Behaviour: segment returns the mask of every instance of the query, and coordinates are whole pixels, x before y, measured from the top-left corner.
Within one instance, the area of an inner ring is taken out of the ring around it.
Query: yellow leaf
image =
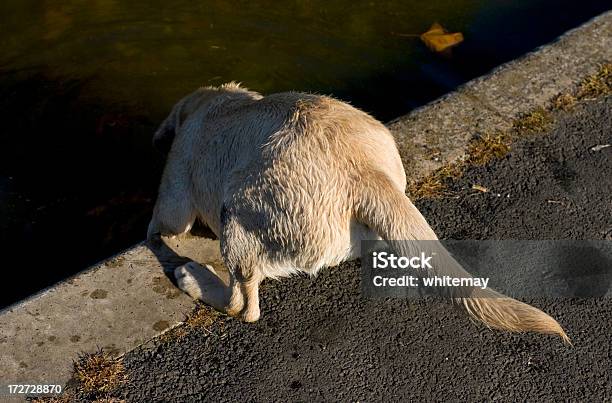
[[[447,33],[445,29],[438,23],[434,23],[427,32],[423,33],[420,37],[423,42],[433,51],[437,52],[441,52],[462,42],[464,38],[462,33]]]
[[[477,184],[473,184],[472,187],[472,189],[477,190],[481,192],[487,192],[489,191],[488,188],[485,187]]]

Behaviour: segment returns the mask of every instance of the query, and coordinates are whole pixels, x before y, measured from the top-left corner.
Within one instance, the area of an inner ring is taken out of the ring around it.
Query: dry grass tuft
[[[597,73],[583,79],[579,86],[577,93],[577,98],[582,99],[590,99],[605,95],[612,93],[612,64],[609,63],[602,65]]]
[[[192,329],[202,327],[207,328],[211,326],[216,320],[220,314],[215,310],[211,307],[202,304],[198,304],[187,318],[185,322],[185,325]]]
[[[468,154],[467,163],[474,165],[483,165],[495,159],[501,158],[508,154],[510,147],[510,142],[509,137],[501,133],[494,134],[496,135],[487,134],[471,142],[468,146]]]
[[[202,328],[206,330],[214,323],[221,314],[212,308],[202,304],[197,304],[182,324],[164,333],[160,336],[163,341],[179,340],[185,337],[189,332],[191,330],[198,328]]]
[[[567,93],[563,93],[565,94],[560,94],[555,97],[551,100],[551,108],[559,110],[568,111],[572,109],[576,105],[577,99],[574,95]]]
[[[454,163],[448,164],[444,166],[437,170],[437,173],[443,180],[459,178],[463,173],[465,166],[464,161],[460,161]]]
[[[76,389],[87,394],[92,394],[96,395],[108,393],[126,381],[126,377],[123,363],[118,359],[113,357],[108,353],[101,350],[93,353],[84,354],[77,359],[73,364],[74,372],[74,378],[77,382]]]
[[[549,112],[542,108],[538,108],[523,115],[516,120],[514,122],[513,126],[518,135],[535,134],[544,131],[549,128],[552,122],[552,118]]]
[[[429,175],[421,180],[416,182],[410,183],[408,187],[407,191],[413,200],[416,200],[426,198],[438,198],[444,196],[446,193],[446,186],[439,178],[434,175]]]
[[[501,158],[509,152],[510,148],[510,138],[502,133],[497,133],[493,135],[487,134],[470,142],[467,149],[467,156],[463,161],[447,164],[438,169],[426,177],[408,185],[408,192],[411,197],[416,200],[426,198],[438,198],[451,195],[447,188],[446,182],[450,180],[458,178],[462,175],[465,168],[470,165],[483,165],[495,159]]]
[[[411,197],[416,200],[426,198],[438,198],[452,194],[447,189],[445,181],[460,177],[462,175],[464,166],[462,161],[450,164],[447,164],[438,169],[426,177],[416,182],[410,183],[407,190]]]

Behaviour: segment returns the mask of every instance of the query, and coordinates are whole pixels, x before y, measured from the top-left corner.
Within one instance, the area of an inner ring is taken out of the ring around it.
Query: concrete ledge
[[[0,312],[0,386],[16,383],[65,383],[70,375],[72,362],[80,352],[94,350],[101,347],[121,355],[183,320],[193,307],[193,301],[174,287],[163,273],[163,267],[175,267],[189,259],[212,265],[222,271],[218,241],[190,236],[170,244],[171,248],[186,259],[154,254],[143,243],[102,263]],[[509,128],[513,119],[536,107],[545,105],[556,94],[572,90],[580,79],[595,72],[600,64],[612,60],[612,12],[607,12],[563,36],[555,42],[497,69],[487,76],[471,81],[454,92],[428,105],[389,123],[389,127],[396,137],[409,179],[416,179],[464,155],[469,140],[475,135]],[[428,158],[432,151],[440,154],[436,161]]]
[[[72,362],[80,352],[90,352],[100,348],[119,354],[137,346],[183,320],[193,307],[193,301],[172,284],[164,273],[163,266],[177,266],[191,259],[218,266],[220,262],[218,242],[202,238],[191,237],[170,244],[176,252],[187,259],[178,259],[169,253],[165,256],[156,255],[142,243],[106,261],[3,311],[0,315],[0,366],[2,373],[0,384],[13,383],[41,384],[65,383],[72,371]]]

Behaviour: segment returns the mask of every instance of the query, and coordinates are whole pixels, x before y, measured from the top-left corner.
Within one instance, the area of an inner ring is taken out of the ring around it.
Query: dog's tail
[[[404,256],[415,256],[419,254],[417,242],[409,241],[437,240],[437,237],[422,215],[405,194],[396,187],[384,174],[377,172],[369,172],[366,180],[361,182],[361,191],[356,195],[355,212],[357,219],[367,225],[384,239],[402,241],[389,246],[400,248],[395,252]],[[560,325],[551,317],[540,310],[529,305],[503,295],[489,288],[483,289],[478,288],[453,297],[451,290],[449,292],[454,301],[463,306],[470,316],[482,322],[491,328],[515,332],[524,332],[531,331],[559,335],[564,342],[571,344],[568,337]],[[450,254],[439,242],[426,243],[435,249],[433,253],[438,259],[430,275],[445,276],[460,278],[468,278],[472,277]]]

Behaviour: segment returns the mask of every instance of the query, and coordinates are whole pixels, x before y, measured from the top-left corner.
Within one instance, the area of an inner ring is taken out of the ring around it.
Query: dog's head
[[[154,148],[163,154],[167,155],[182,125],[190,115],[201,108],[209,109],[224,102],[225,100],[241,96],[261,97],[259,94],[252,92],[245,88],[240,87],[239,83],[232,82],[216,87],[202,87],[181,99],[173,108],[169,115],[162,123],[153,136],[153,144]]]

